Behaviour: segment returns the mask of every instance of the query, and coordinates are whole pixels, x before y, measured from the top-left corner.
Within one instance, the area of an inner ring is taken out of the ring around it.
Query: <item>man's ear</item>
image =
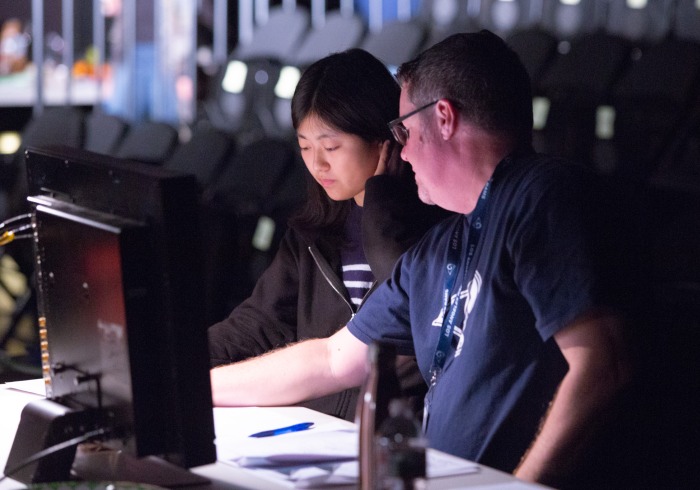
[[[441,137],[445,140],[449,140],[456,132],[458,120],[458,112],[452,103],[446,99],[440,99],[436,104],[435,112]]]

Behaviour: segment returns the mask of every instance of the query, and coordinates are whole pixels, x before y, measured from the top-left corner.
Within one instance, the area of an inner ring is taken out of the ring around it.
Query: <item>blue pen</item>
[[[289,426],[275,429],[258,432],[250,435],[249,437],[253,437],[257,438],[273,436],[289,433],[303,431],[310,428],[315,424],[312,422],[305,422]]]

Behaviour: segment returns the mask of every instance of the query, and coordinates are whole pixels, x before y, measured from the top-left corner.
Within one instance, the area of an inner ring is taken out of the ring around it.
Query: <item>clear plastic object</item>
[[[420,425],[415,417],[409,404],[405,399],[398,398],[391,400],[389,406],[389,417],[382,423],[377,432],[375,449],[376,463],[376,476],[377,488],[384,490],[413,490],[424,489],[426,484],[426,451],[427,443],[422,433]]]

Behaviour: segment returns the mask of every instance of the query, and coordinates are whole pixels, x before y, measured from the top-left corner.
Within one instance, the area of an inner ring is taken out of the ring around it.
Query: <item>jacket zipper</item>
[[[342,292],[340,288],[339,280],[324,257],[319,253],[321,252],[315,253],[316,247],[312,246],[307,247],[313,259],[323,276],[332,288],[341,298],[351,311],[351,320],[355,315],[355,310]],[[362,305],[367,297],[374,289],[376,285],[376,281],[375,280],[368,291],[364,296],[358,310]]]

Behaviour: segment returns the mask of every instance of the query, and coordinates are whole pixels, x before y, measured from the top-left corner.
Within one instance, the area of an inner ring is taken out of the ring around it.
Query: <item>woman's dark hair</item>
[[[394,142],[387,123],[398,116],[400,89],[395,79],[381,61],[366,51],[359,49],[351,49],[346,51],[332,54],[310,65],[304,72],[296,87],[291,106],[292,119],[295,130],[309,116],[316,117],[329,126],[341,132],[355,135],[370,143],[390,140],[391,144],[386,173],[405,177],[411,172],[400,158],[400,148]],[[350,206],[350,201],[334,201],[330,199],[320,185],[308,174],[308,199],[301,209],[289,222],[299,229],[341,228]]]

